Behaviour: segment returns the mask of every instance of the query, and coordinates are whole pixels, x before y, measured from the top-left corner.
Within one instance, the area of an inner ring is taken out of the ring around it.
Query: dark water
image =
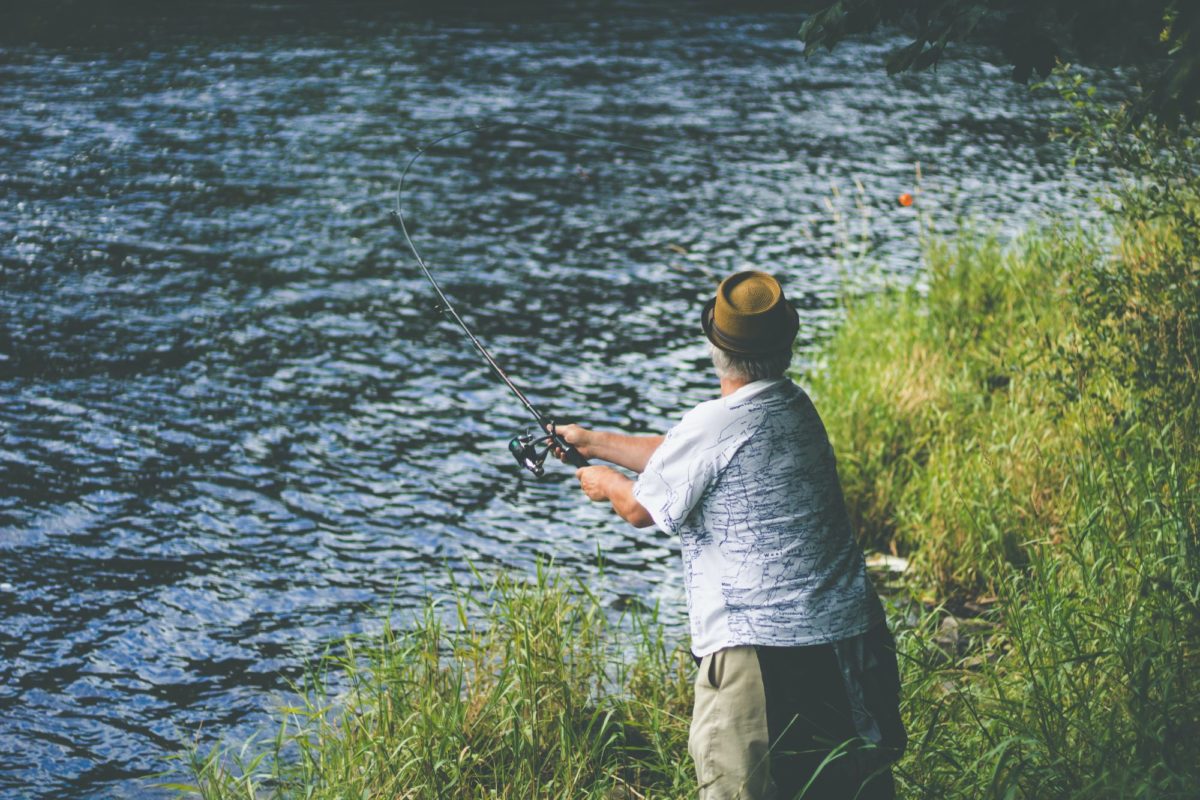
[[[273,25],[269,13],[246,25],[170,26],[89,43],[6,44],[0,51],[0,796],[146,796],[141,780],[186,741],[252,732],[302,664],[330,638],[369,626],[388,597],[402,611],[443,590],[467,562],[527,569],[541,555],[586,575],[603,549],[613,596],[638,596],[680,614],[676,545],[662,534],[638,533],[582,499],[561,467],[539,482],[518,474],[504,443],[528,421],[432,305],[431,294],[385,218],[400,166],[418,143],[491,115],[610,136],[670,151],[656,158],[525,129],[459,137],[417,163],[409,203],[417,239],[462,312],[539,403],[561,416],[629,429],[658,430],[712,391],[696,309],[716,274],[753,264],[779,273],[802,310],[807,341],[829,330],[849,256],[865,248],[883,275],[910,276],[917,262],[917,217],[894,202],[923,164],[921,208],[946,224],[962,212],[1014,229],[1052,209],[1083,214],[1096,178],[1066,173],[1062,149],[1045,141],[1053,105],[1008,82],[1004,70],[970,58],[929,75],[885,79],[879,63],[894,41],[882,38],[803,62],[793,15],[664,12],[626,7],[623,13],[583,11],[542,20],[376,17]]]

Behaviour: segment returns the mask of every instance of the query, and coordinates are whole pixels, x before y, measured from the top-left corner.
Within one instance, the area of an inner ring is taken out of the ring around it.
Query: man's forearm
[[[589,448],[593,457],[625,468],[640,474],[651,456],[662,442],[664,437],[660,435],[646,436],[635,436],[612,432],[597,432],[593,434],[595,439]]]
[[[606,488],[608,498],[617,514],[625,520],[636,527],[641,528],[647,527],[653,524],[653,519],[649,513],[632,494],[634,482],[626,477],[614,472],[610,478]]]
[[[653,524],[653,518],[647,509],[643,507],[633,494],[634,482],[629,478],[611,467],[605,466],[588,466],[577,469],[576,475],[585,494],[592,500],[598,502],[609,501],[618,515],[638,528],[646,527]]]

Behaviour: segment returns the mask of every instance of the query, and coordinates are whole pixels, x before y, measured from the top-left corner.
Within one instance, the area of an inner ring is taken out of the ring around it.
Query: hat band
[[[702,312],[702,328],[710,342],[722,350],[743,356],[769,355],[789,350],[799,327],[798,313],[790,303],[785,303],[786,310],[791,312],[790,324],[784,323],[790,330],[777,330],[780,336],[771,336],[772,345],[759,338],[747,339],[730,336],[720,329],[715,320],[715,298],[707,302]]]

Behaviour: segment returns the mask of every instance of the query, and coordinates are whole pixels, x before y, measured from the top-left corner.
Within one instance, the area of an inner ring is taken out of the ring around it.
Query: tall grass
[[[302,797],[307,798],[552,798],[683,797],[693,790],[694,778],[686,756],[691,660],[664,639],[664,629],[652,614],[631,614],[614,623],[585,585],[568,586],[561,577],[541,567],[529,583],[501,575],[470,589],[462,586],[448,605],[430,603],[411,627],[399,632],[387,624],[378,636],[345,640],[337,653],[325,656],[298,689],[299,704],[280,710],[279,727],[270,745],[247,751],[219,747],[186,755],[190,782],[171,787],[204,798]]]
[[[965,233],[955,243],[935,242],[928,247],[928,288],[865,297],[852,307],[839,333],[823,347],[820,370],[807,377],[839,455],[839,470],[856,527],[869,546],[909,551],[939,590],[981,592],[992,588],[995,556],[1017,565],[1027,556],[1023,543],[1032,530],[1051,537],[1060,534],[1077,490],[1066,471],[1082,452],[1082,434],[1092,423],[1086,409],[1059,402],[1052,347],[1068,312],[1068,273],[1094,262],[1098,249],[1083,237],[1033,236],[1005,250],[996,241]]]
[[[897,629],[910,748],[895,769],[902,796],[916,798],[1192,798],[1200,796],[1200,395],[1200,244],[1170,221],[1141,219],[1119,230],[1119,246],[1104,245],[1077,231],[1049,230],[1007,246],[971,233],[929,247],[927,291],[904,290],[857,300],[807,377],[835,445],[848,503],[866,544],[910,556],[909,592],[925,602],[905,607]],[[266,746],[192,752],[184,766],[192,793],[205,797],[426,798],[684,798],[696,792],[686,742],[692,665],[652,614],[613,621],[588,589],[541,570],[526,583],[503,575],[426,611],[411,628],[353,640],[320,662],[299,690],[301,704],[281,711],[275,737]]]
[[[929,292],[903,291],[862,300],[851,308],[842,331],[826,346],[824,367],[809,377],[839,456],[847,498],[868,543],[909,553],[918,568],[914,589],[955,609],[993,608],[979,619],[958,621],[947,634],[944,613],[929,614],[899,635],[904,658],[905,708],[913,745],[897,770],[905,793],[914,797],[1200,797],[1200,571],[1197,370],[1200,357],[1200,251],[1168,219],[1124,226],[1114,253],[1079,232],[1048,230],[1003,249],[995,240],[968,234],[929,250]]]

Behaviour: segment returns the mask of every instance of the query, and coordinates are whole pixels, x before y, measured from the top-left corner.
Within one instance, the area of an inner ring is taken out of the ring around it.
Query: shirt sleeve
[[[694,509],[716,475],[716,461],[711,444],[711,432],[706,430],[705,415],[692,411],[668,432],[662,443],[652,455],[634,486],[633,495],[648,512],[658,527],[667,533],[677,534],[680,527]]]

